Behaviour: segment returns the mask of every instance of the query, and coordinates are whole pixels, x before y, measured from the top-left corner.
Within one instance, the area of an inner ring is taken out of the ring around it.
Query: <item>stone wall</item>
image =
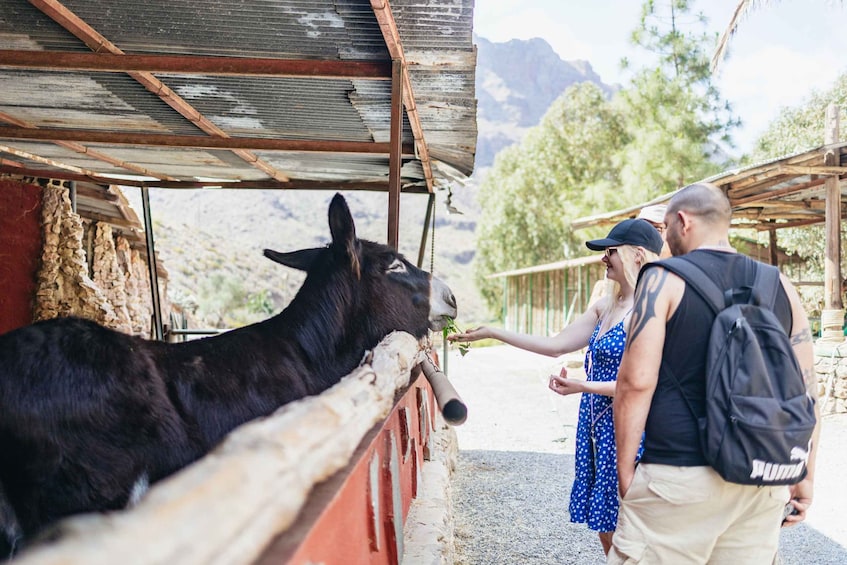
[[[819,404],[822,414],[847,413],[847,342],[835,343],[836,344],[818,342],[815,347],[815,368],[819,384]]]
[[[126,305],[132,328],[130,332],[136,335],[147,336],[150,332],[150,327],[153,314],[149,276],[147,265],[137,250],[131,248],[129,243],[125,238],[118,236],[116,240],[116,252],[119,266],[124,274]]]
[[[125,238],[113,234],[111,226],[101,222],[88,222],[72,211],[68,191],[60,182],[53,182],[44,188],[42,213],[43,245],[41,266],[38,272],[36,296],[34,307],[34,321],[72,315],[88,318],[122,332],[149,337],[151,325],[152,309],[146,261],[130,245]],[[93,240],[87,257],[85,241]]]

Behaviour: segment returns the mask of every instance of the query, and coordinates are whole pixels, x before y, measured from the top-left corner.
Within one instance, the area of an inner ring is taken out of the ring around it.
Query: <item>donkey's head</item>
[[[457,312],[455,297],[446,284],[408,262],[404,257],[389,246],[357,238],[353,219],[343,196],[337,193],[329,205],[329,220],[332,242],[328,247],[309,249],[287,253],[265,250],[265,256],[281,264],[308,272],[307,280],[301,293],[311,284],[326,285],[332,294],[329,299],[335,302],[335,311],[328,313],[327,323],[354,324],[367,336],[378,340],[392,331],[401,330],[420,338],[426,335],[427,329],[440,330]],[[342,314],[353,315],[358,319],[331,319]]]

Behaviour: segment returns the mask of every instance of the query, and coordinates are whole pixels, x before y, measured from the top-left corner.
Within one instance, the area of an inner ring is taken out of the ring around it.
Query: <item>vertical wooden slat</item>
[[[545,274],[545,283],[544,316],[544,335],[550,335],[550,292],[551,280],[550,273],[548,270]]]
[[[509,328],[508,323],[509,319],[508,312],[508,299],[509,281],[510,277],[503,277],[503,286],[502,309],[502,314],[503,324],[505,328]]]
[[[534,301],[534,280],[535,278],[533,274],[528,274],[528,298],[527,302],[528,306],[527,317],[527,333],[531,334],[535,334],[534,321],[534,310],[535,306]]]
[[[392,69],[392,84],[390,126],[389,180],[388,201],[388,245],[399,251],[399,216],[400,194],[400,179],[402,160],[401,150],[402,132],[402,112],[403,108],[402,89],[402,61],[394,59]]]

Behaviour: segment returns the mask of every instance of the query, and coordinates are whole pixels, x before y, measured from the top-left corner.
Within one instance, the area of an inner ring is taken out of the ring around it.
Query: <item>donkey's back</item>
[[[352,217],[342,196],[335,195],[329,213],[332,243],[326,247],[283,253],[266,250],[265,255],[278,263],[306,271],[306,280],[288,309],[268,320],[211,338],[176,344],[154,342],[116,332],[80,318],[63,318],[41,322],[0,336],[0,528],[5,533],[6,547],[0,539],[0,551],[12,552],[21,537],[30,537],[61,517],[80,512],[111,510],[125,507],[146,486],[178,470],[208,452],[233,428],[251,419],[269,414],[283,404],[326,389],[355,367],[365,352],[393,330],[405,331],[420,338],[456,315],[455,300],[446,285],[413,266],[388,246],[356,239]]]

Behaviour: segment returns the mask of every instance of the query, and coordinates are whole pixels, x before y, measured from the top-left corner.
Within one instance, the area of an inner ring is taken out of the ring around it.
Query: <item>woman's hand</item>
[[[560,395],[566,395],[584,392],[584,382],[582,381],[570,379],[567,376],[567,367],[562,367],[559,375],[550,375],[549,388]]]
[[[490,327],[481,326],[474,328],[468,329],[461,333],[452,334],[447,336],[448,341],[453,342],[470,342],[493,337]]]

